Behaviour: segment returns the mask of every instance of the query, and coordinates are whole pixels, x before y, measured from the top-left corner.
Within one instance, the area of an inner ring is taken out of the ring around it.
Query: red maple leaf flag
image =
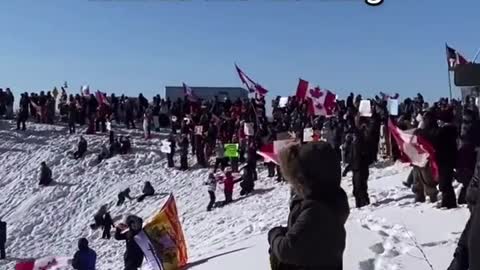
[[[296,96],[300,99],[305,99],[308,89],[309,84],[308,81],[306,81],[300,78],[299,81],[297,88]]]
[[[397,144],[399,149],[402,153],[403,161],[419,167],[424,167],[429,165],[432,173],[433,178],[436,180],[438,179],[438,166],[436,160],[435,151],[430,142],[419,136],[413,134],[413,130],[404,131],[399,128],[390,120],[388,122],[388,129]]]
[[[254,81],[249,77],[236,65],[235,66],[236,70],[238,75],[239,75],[240,79],[242,82],[247,87],[250,92],[251,93],[255,93],[260,96],[264,96],[269,92],[264,87]]]
[[[329,90],[321,89],[319,86],[312,88],[309,86],[309,82],[299,78],[299,83],[297,87],[297,91],[296,96],[301,99],[310,99],[310,108],[309,112],[314,115],[330,116],[333,115],[336,109],[336,95]]]

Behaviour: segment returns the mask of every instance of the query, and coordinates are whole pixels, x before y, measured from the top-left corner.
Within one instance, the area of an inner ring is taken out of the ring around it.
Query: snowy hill
[[[183,172],[166,168],[166,161],[159,149],[161,136],[145,141],[139,132],[128,133],[133,139],[133,154],[114,157],[97,165],[95,160],[101,144],[109,139],[102,135],[84,136],[89,144],[89,152],[83,160],[75,161],[65,155],[75,147],[79,136],[69,136],[66,128],[57,126],[31,125],[26,133],[14,131],[12,123],[0,122],[0,215],[9,225],[7,246],[8,260],[0,263],[0,269],[12,269],[17,259],[33,258],[51,255],[74,255],[79,237],[87,237],[99,256],[98,270],[123,269],[124,242],[100,239],[100,231],[93,232],[89,227],[97,210],[104,204],[108,205],[114,219],[122,219],[129,214],[135,214],[147,218],[161,207],[166,194],[174,192],[187,242],[192,270],[241,269],[269,269],[266,236],[270,227],[287,223],[289,187],[266,177],[267,173],[262,168],[254,195],[240,198],[238,188],[234,194],[234,203],[209,213],[205,211],[209,197],[203,184],[207,177],[209,170],[199,169]],[[388,269],[430,269],[419,248],[423,250],[435,269],[445,269],[451,259],[455,246],[468,216],[467,209],[441,210],[434,208],[432,204],[415,204],[410,191],[401,184],[408,174],[409,167],[397,165],[372,168],[369,186],[372,205],[360,210],[352,209],[347,225],[347,248],[344,258],[345,264],[344,269],[377,270]],[[117,193],[130,186],[132,195],[140,195],[144,181],[150,181],[159,195],[141,202],[128,201],[121,207],[115,207]],[[52,170],[56,184],[50,187],[39,189],[37,175],[41,161],[46,161]],[[347,176],[342,182],[351,199],[351,177]],[[223,199],[223,194],[217,190],[218,199]]]

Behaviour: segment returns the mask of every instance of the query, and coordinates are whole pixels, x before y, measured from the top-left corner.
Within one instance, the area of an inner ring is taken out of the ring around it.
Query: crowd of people
[[[242,197],[254,191],[260,157],[257,153],[264,146],[289,137],[297,143],[281,153],[279,162],[264,160],[270,176],[281,182],[287,180],[292,186],[291,216],[287,228],[277,227],[269,233],[272,263],[278,269],[308,269],[319,266],[340,270],[345,239],[344,224],[348,216],[348,203],[345,193],[340,186],[341,177],[351,172],[356,207],[360,208],[370,204],[368,189],[369,167],[380,159],[402,159],[404,154],[389,135],[387,122],[392,121],[402,130],[414,129],[416,135],[430,142],[434,149],[439,170],[437,179],[426,167],[414,166],[404,185],[411,187],[417,202],[438,202],[438,192],[443,193],[438,208],[455,208],[459,204],[469,204],[473,212],[477,186],[477,148],[480,142],[479,110],[473,99],[468,97],[463,101],[443,99],[429,105],[419,93],[414,99],[408,98],[398,104],[398,113],[392,114],[388,107],[388,99],[399,99],[398,94],[391,96],[381,93],[370,100],[371,114],[363,117],[358,111],[364,97],[351,93],[346,100],[337,100],[335,114],[327,117],[311,114],[309,100],[292,96],[284,103],[279,96],[272,103],[272,116],[268,118],[265,97],[232,100],[228,99],[193,100],[188,97],[174,101],[157,96],[150,102],[141,94],[136,98],[109,96],[103,93],[68,95],[63,87],[61,91],[33,94],[22,94],[17,115],[18,129],[25,129],[27,119],[49,124],[62,121],[68,124],[70,133],[76,133],[78,125],[85,125],[87,135],[97,132],[110,133],[110,149],[104,148],[98,157],[99,162],[116,154],[127,153],[131,148],[129,138],[116,138],[111,128],[112,122],[130,129],[142,122],[145,138],[149,138],[152,130],[158,130],[162,127],[170,129],[166,154],[168,167],[175,168],[176,155],[180,156],[179,170],[191,169],[192,159],[197,163],[195,167],[212,169],[206,182],[209,199],[207,211],[231,203],[235,184],[240,183]],[[316,247],[309,246],[309,242],[297,242],[304,255],[294,251],[296,247],[285,245],[293,237],[318,239],[318,242],[336,243],[335,248],[321,247],[326,259],[317,258]],[[0,91],[0,115],[11,118],[12,93],[8,88],[6,92]],[[101,226],[106,230],[103,236],[108,239],[113,222],[104,208],[95,217],[95,227]],[[456,265],[464,265],[468,246],[467,234],[462,237],[455,255]],[[51,171],[42,163],[40,185],[51,184]],[[87,142],[82,136],[73,158],[81,158],[87,152]],[[238,144],[238,155],[225,156],[225,144]],[[218,183],[223,183],[225,200],[221,203],[216,202],[216,188]],[[119,193],[117,207],[130,198],[128,189]],[[140,201],[154,193],[153,187],[147,182]],[[316,142],[310,142],[303,136],[306,129],[313,130]],[[454,180],[462,184],[462,190],[457,200],[453,187]],[[90,256],[88,242],[81,240],[78,248]],[[319,230],[312,231],[302,228],[308,223],[318,223]],[[117,227],[116,239],[127,239],[127,250],[136,243],[120,235]],[[323,234],[334,226],[336,234]],[[334,212],[324,212],[324,205],[333,208]],[[470,220],[465,230],[469,232]],[[450,270],[469,269],[458,267]]]

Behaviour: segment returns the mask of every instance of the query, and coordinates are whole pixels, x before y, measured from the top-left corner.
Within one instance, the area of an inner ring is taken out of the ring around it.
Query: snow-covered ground
[[[16,260],[52,255],[71,256],[76,250],[78,237],[87,237],[98,254],[98,270],[123,269],[124,242],[100,239],[100,231],[91,231],[89,224],[93,222],[93,215],[102,205],[107,204],[115,220],[119,220],[131,213],[147,218],[161,207],[165,196],[170,192],[174,193],[188,244],[190,259],[189,269],[195,270],[238,269],[269,269],[266,234],[271,227],[285,224],[288,213],[289,187],[266,177],[267,173],[262,168],[254,195],[239,198],[238,188],[234,195],[235,203],[206,213],[208,195],[203,184],[207,177],[209,170],[195,168],[187,172],[168,169],[163,154],[159,152],[161,135],[157,134],[149,141],[144,140],[140,132],[127,133],[133,138],[133,154],[115,157],[99,164],[95,161],[101,143],[109,140],[105,135],[88,135],[89,152],[85,158],[79,161],[71,160],[66,154],[77,144],[78,136],[68,135],[67,128],[58,126],[30,125],[25,133],[14,130],[12,123],[0,122],[0,216],[8,223],[7,260],[0,263],[0,269],[12,269]],[[408,174],[409,168],[400,164],[380,164],[371,169],[369,188],[372,205],[359,210],[353,208],[351,176],[344,177],[343,185],[350,196],[351,214],[347,224],[347,249],[344,256],[344,269],[377,270],[415,269],[420,270],[431,268],[421,252],[423,252],[435,269],[446,269],[450,261],[457,241],[468,217],[468,209],[438,210],[431,204],[415,204],[411,192],[401,184]],[[128,201],[121,207],[115,207],[118,192],[130,186],[133,195],[140,195],[144,181],[150,181],[159,195],[153,198],[147,198],[144,202]],[[37,176],[41,161],[46,161],[53,171],[55,185],[39,189]],[[217,198],[223,200],[223,193],[218,189]]]

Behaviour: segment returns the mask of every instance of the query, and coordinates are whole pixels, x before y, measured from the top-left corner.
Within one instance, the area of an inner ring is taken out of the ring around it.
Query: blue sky
[[[252,77],[268,89],[272,96],[294,94],[299,77],[334,91],[342,97],[351,91],[371,96],[379,91],[398,92],[404,97],[421,92],[429,99],[449,95],[444,43],[448,43],[471,59],[480,45],[478,32],[480,0],[386,0],[382,7],[369,7],[361,0],[249,0],[196,0],[186,1],[164,0],[108,0],[104,1],[72,0],[12,0],[0,2],[0,87],[11,87],[15,92],[49,90],[67,80],[75,93],[83,83],[104,91],[137,95],[140,91],[149,97],[162,92],[165,85],[179,85],[184,82],[192,86],[241,86],[233,66],[235,61]]]

